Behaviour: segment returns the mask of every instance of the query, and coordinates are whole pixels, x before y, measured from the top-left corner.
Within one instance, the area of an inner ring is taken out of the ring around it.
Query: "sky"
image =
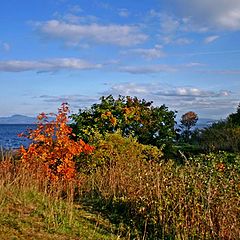
[[[9,116],[15,114],[34,116],[41,112],[55,112],[62,102],[68,102],[71,108],[71,112],[76,113],[78,109],[88,107],[97,102],[101,96],[113,95],[136,96],[141,99],[153,101],[154,106],[166,105],[169,109],[178,111],[178,117],[188,111],[195,111],[200,118],[224,119],[228,114],[236,111],[240,98],[240,0],[234,0],[126,0],[20,0],[0,0],[0,84],[1,88],[0,101],[0,116]]]

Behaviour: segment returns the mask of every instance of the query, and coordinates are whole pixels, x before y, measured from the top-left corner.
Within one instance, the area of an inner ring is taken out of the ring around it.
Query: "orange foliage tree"
[[[36,129],[30,129],[27,134],[21,134],[21,136],[26,137],[30,139],[32,143],[25,149],[22,145],[19,149],[22,163],[24,163],[31,168],[31,166],[37,165],[39,168],[42,167],[45,174],[52,180],[61,180],[65,179],[69,180],[75,178],[76,172],[74,157],[79,155],[83,153],[87,154],[93,152],[93,147],[87,144],[81,140],[75,141],[70,137],[73,136],[72,129],[67,125],[68,119],[69,107],[67,103],[63,103],[58,110],[58,114],[48,114],[42,113],[38,115],[38,121]],[[55,116],[55,120],[48,121],[49,116]]]
[[[180,126],[183,130],[181,134],[184,140],[188,142],[191,137],[191,133],[190,129],[194,126],[195,126],[198,120],[198,116],[195,112],[191,111],[188,112],[182,115],[181,119],[180,123],[181,121],[181,126]]]

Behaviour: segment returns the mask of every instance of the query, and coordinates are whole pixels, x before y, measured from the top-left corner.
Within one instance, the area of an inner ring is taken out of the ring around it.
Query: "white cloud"
[[[139,98],[143,98],[147,100],[153,100],[153,104],[156,105],[166,104],[170,109],[179,111],[179,116],[184,113],[190,110],[195,111],[202,116],[210,116],[217,119],[223,118],[224,114],[228,114],[234,106],[236,106],[238,100],[235,98],[233,93],[227,90],[220,90],[212,91],[196,87],[182,86],[172,86],[164,84],[158,83],[147,83],[143,84],[131,83],[123,83],[114,85],[108,90],[102,94],[113,94],[114,96],[123,95],[137,96]]]
[[[192,39],[186,38],[175,38],[175,36],[171,35],[173,36],[166,36],[168,35],[162,36],[160,34],[160,39],[162,40],[164,44],[168,44],[181,45],[187,45],[192,43],[193,41]]]
[[[153,73],[170,72],[175,72],[177,71],[186,70],[186,68],[194,68],[194,71],[203,72],[208,71],[206,70],[196,70],[197,67],[204,67],[205,65],[205,64],[198,62],[191,62],[182,64],[174,65],[158,64],[142,65],[135,65],[121,66],[117,69],[122,72],[127,72],[133,74],[149,74]]]
[[[176,40],[172,41],[178,45],[187,45],[192,43],[193,41],[191,39],[185,38],[177,38],[179,39],[174,39]]]
[[[76,58],[55,58],[57,59],[37,60],[28,61],[26,60],[16,60],[4,61],[0,61],[0,72],[17,72],[30,71],[45,72],[49,72],[61,70],[65,69],[72,70],[82,70],[100,68],[101,66],[100,64],[96,64],[90,63],[84,60]]]
[[[3,43],[3,47],[5,51],[9,51],[11,48],[10,44],[8,43]]]
[[[0,41],[0,48],[1,46],[3,50],[7,52],[11,50],[11,45],[10,44],[6,42],[2,42],[2,44]]]
[[[151,88],[152,87],[142,84],[143,85],[132,83],[124,83],[122,84],[117,84],[112,86],[111,89],[108,90],[108,94],[123,95],[133,95],[144,94],[148,94]]]
[[[184,64],[181,66],[186,67],[200,67],[205,66],[205,64],[197,62],[192,62]]]
[[[213,42],[219,38],[219,36],[217,35],[211,35],[213,36],[209,36],[204,39],[204,43],[208,44],[209,43]]]
[[[180,24],[179,20],[175,18],[172,16],[165,14],[160,14],[159,16],[161,31],[165,33],[171,33],[176,32],[180,25]]]
[[[153,48],[142,48],[130,49],[126,51],[122,52],[126,55],[130,53],[135,55],[139,55],[144,58],[149,60],[154,59],[162,58],[162,57],[166,56],[166,55],[161,48],[163,47],[158,45],[157,45]]]
[[[168,65],[158,64],[157,65],[153,65],[139,66],[125,66],[119,67],[119,70],[122,72],[127,72],[133,74],[147,74],[152,73],[169,72],[175,72],[176,70],[177,69]]]
[[[92,15],[78,15],[70,13],[68,13],[66,14],[61,17],[62,19],[67,21],[67,22],[72,24],[85,23],[93,23],[98,21],[98,18],[96,16]]]
[[[190,19],[191,22],[200,28],[202,27],[207,28],[211,28],[215,30],[216,27],[220,30],[240,30],[240,1],[238,0],[191,0],[192,1],[186,0],[169,0],[174,4],[178,4],[175,8],[175,13],[180,16]]]
[[[145,84],[127,83],[123,83],[121,84],[117,84],[113,85],[109,91],[109,92],[117,95],[120,94],[126,95],[127,94],[133,95],[140,94],[145,94],[153,96],[176,97],[180,97],[195,98],[199,97],[203,98],[207,97],[219,97],[228,96],[232,93],[231,92],[227,90],[213,91],[206,90],[195,87],[178,87],[161,84]]]
[[[181,23],[180,22],[175,16],[167,14],[168,13],[163,12],[159,12],[153,9],[151,9],[148,13],[148,17],[150,17],[150,19],[157,19],[159,23],[161,32],[161,34],[171,34],[177,31]]]
[[[235,54],[239,54],[240,52],[239,50],[229,50],[223,51],[219,50],[221,51],[213,51],[197,52],[181,53],[181,56],[185,55],[186,56],[190,56],[205,55],[226,55]]]
[[[84,103],[92,103],[98,100],[98,98],[79,94],[72,94],[68,95],[63,95],[59,96],[53,95],[43,95],[39,96],[39,98],[46,102],[51,102],[62,103],[62,102],[75,103],[73,104],[79,103],[83,104]]]
[[[201,98],[208,97],[213,97],[228,96],[230,95],[230,91],[223,90],[216,92],[202,89],[194,87],[175,87],[174,89],[165,91],[161,91],[157,94],[168,96],[183,97],[203,97]]]
[[[146,18],[149,24],[151,24],[159,29],[158,36],[161,41],[165,44],[185,45],[194,42],[185,35],[191,32],[199,33],[216,32],[219,34],[222,31],[236,31],[240,30],[240,0],[168,0],[166,4],[168,5],[164,12],[162,11],[150,10]],[[205,44],[211,43],[219,38],[218,34],[217,35],[209,36],[203,40]],[[158,20],[159,26],[155,25]]]
[[[130,14],[129,10],[125,8],[122,8],[118,10],[118,15],[122,17],[128,17]]]
[[[158,33],[157,35],[159,39],[163,42],[163,44],[185,45],[192,44],[193,40],[185,36],[183,33],[187,27],[189,20],[186,18],[180,18],[166,12],[156,12],[158,11],[151,9],[148,13],[146,20],[148,21],[148,24],[154,24],[154,27],[158,29]],[[179,32],[181,32],[181,35],[179,35]]]
[[[240,69],[213,69],[211,70],[199,70],[199,72],[203,73],[212,74],[229,75],[239,75],[240,73]]]
[[[50,106],[54,109],[53,105],[54,106],[55,104],[56,108],[61,104],[61,103],[66,102],[70,105],[71,112],[78,112],[79,108],[84,108],[89,107],[93,104],[99,101],[99,97],[101,96],[93,96],[77,94],[65,94],[63,95],[47,95],[35,96],[32,98],[36,99],[36,98],[40,100],[41,102],[41,106],[43,106],[47,105],[48,107]],[[49,112],[53,111],[51,110],[52,111],[47,111]]]
[[[112,10],[113,9],[111,5],[109,3],[103,2],[98,0],[97,2],[96,0],[94,4],[98,7],[106,10]]]
[[[69,7],[69,12],[76,13],[84,12],[83,11],[83,9],[78,5],[74,5]]]
[[[57,39],[61,39],[67,43],[72,42],[76,43],[81,43],[82,41],[97,42],[97,43],[110,44],[122,46],[129,46],[138,44],[143,42],[147,40],[148,36],[145,34],[140,32],[140,30],[138,27],[130,25],[119,25],[115,24],[105,25],[101,25],[96,23],[88,24],[74,24],[56,20],[51,20],[44,22],[39,22],[34,24],[37,29],[44,35],[49,38]]]

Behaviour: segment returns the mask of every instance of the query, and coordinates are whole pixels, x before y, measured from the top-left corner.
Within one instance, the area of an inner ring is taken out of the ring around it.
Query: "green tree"
[[[233,113],[228,116],[227,121],[228,123],[233,125],[236,126],[240,126],[240,102],[239,105],[238,105],[236,113]]]
[[[113,133],[120,129],[124,137],[132,136],[137,138],[140,143],[144,144],[148,144],[160,147],[165,146],[165,148],[169,148],[172,144],[175,138],[176,133],[174,129],[175,121],[174,122],[175,115],[175,111],[169,111],[167,107],[164,105],[157,107],[152,106],[152,103],[144,100],[140,100],[136,97],[120,96],[116,99],[112,95],[100,97],[100,103],[94,104],[88,109],[80,109],[78,114],[71,115],[75,124],[72,124],[73,130],[77,136],[88,142],[98,133],[102,134],[109,133]]]
[[[192,111],[190,111],[182,115],[181,119],[180,123],[181,122],[182,133],[181,134],[182,137],[185,141],[189,142],[191,135],[191,128],[196,125],[197,121],[198,121],[198,117],[196,113]]]
[[[204,129],[201,134],[200,141],[201,139],[200,143],[203,147],[205,149],[209,151],[217,151],[222,150],[235,152],[239,152],[240,150],[240,104],[239,104],[236,112],[231,114],[223,121],[219,121],[213,124],[209,127]]]
[[[200,143],[203,148],[208,151],[217,151],[221,150],[235,152],[239,152],[240,150],[240,127],[238,126],[234,126],[230,124],[226,121],[220,121],[218,122],[213,124],[209,127],[203,130],[201,134]]]

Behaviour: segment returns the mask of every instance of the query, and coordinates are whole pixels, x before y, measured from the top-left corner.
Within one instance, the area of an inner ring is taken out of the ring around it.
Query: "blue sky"
[[[178,116],[188,111],[196,111],[200,118],[210,118],[217,119],[224,118],[230,113],[235,111],[240,99],[240,0],[234,0],[140,0],[105,1],[89,0],[2,0],[0,4],[0,76],[1,92],[0,97],[1,109],[0,116],[8,116],[14,114],[21,114],[34,116],[41,112],[55,112],[62,102],[69,102],[72,112],[97,102],[100,96],[110,94],[135,96],[153,101],[155,105],[165,104],[172,110],[178,110]]]

